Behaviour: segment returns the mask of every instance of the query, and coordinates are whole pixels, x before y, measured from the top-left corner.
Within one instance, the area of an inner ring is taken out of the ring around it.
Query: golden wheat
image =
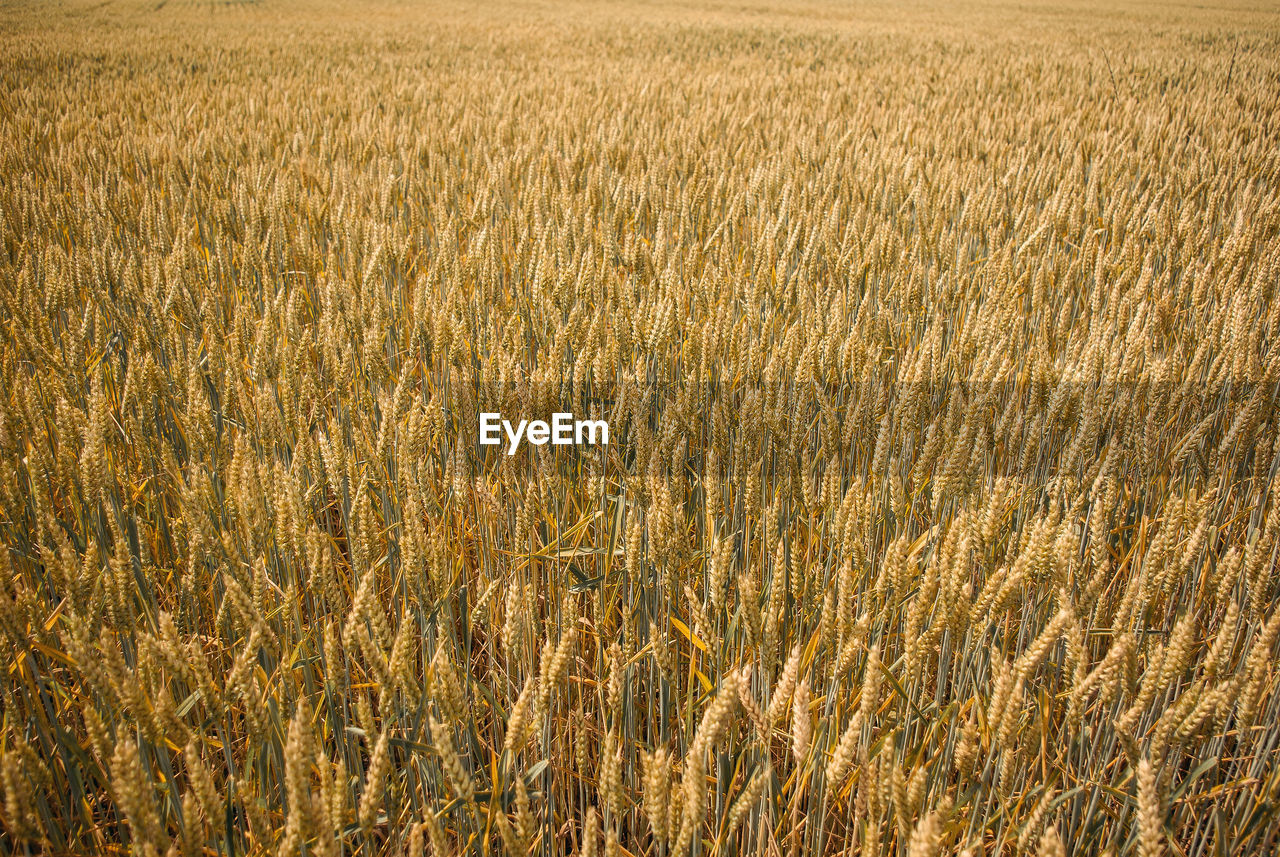
[[[336,855],[1265,854],[1280,848],[1280,484],[1280,22],[1269,10],[1148,6],[834,3],[456,5],[75,1],[0,9],[0,545],[0,630],[6,645],[0,724],[0,849],[9,854]],[[480,446],[480,413],[544,421],[561,412],[609,422],[608,446]]]

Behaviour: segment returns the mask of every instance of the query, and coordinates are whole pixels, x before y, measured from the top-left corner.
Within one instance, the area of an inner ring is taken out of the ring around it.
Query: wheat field
[[[20,1],[0,5],[0,664],[0,852],[27,855],[582,855],[588,857],[871,855],[1266,855],[1280,848],[1280,13],[1266,5],[775,2],[486,4]],[[560,411],[609,422],[608,446],[482,447],[480,413],[543,420]]]

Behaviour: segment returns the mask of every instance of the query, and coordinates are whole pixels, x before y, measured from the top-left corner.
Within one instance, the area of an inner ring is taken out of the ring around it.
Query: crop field
[[[772,857],[988,855],[1274,855],[1280,835],[1280,11],[1268,4],[772,2],[483,4],[11,0],[0,6],[0,850],[16,855]],[[608,445],[481,445],[488,416],[607,421]]]

